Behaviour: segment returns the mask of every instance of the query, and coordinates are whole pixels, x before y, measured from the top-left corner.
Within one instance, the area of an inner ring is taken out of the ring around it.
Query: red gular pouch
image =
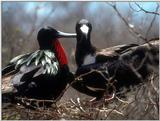
[[[67,56],[66,55],[63,47],[59,41],[58,39],[57,39],[53,41],[55,52],[56,50],[56,55],[60,65],[60,67],[64,67],[63,66],[68,64]]]

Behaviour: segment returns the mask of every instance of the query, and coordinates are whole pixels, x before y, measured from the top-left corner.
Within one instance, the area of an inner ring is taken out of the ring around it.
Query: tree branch
[[[147,41],[147,39],[134,29],[129,23],[121,14],[118,10],[116,6],[116,4],[109,4],[115,11],[117,14],[122,20],[128,28],[130,33],[134,34],[137,38],[145,41],[146,43]]]
[[[158,15],[160,14],[156,11],[154,12],[148,11],[146,10],[137,3],[135,1],[135,3],[140,10],[141,11],[145,12],[146,13]],[[159,4],[157,4],[158,9],[159,8]]]
[[[147,39],[147,36],[152,27],[157,15],[155,14],[149,26],[145,36]],[[156,12],[158,12],[159,6],[158,4],[155,11]]]

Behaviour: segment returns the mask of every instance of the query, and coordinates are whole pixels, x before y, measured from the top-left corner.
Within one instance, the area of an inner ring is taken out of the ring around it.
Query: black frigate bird
[[[130,87],[131,85],[135,85],[141,83],[143,79],[145,79],[149,74],[150,70],[151,70],[149,65],[153,65],[157,66],[159,63],[159,40],[157,41],[152,41],[148,42],[151,44],[144,44],[140,45],[136,44],[132,44],[120,45],[108,48],[102,49],[98,49],[91,44],[90,37],[91,32],[92,28],[91,23],[89,23],[87,19],[83,19],[79,21],[78,21],[76,25],[77,41],[75,56],[77,67],[76,75],[78,80],[72,84],[72,88],[73,87],[81,92],[91,96],[93,96],[99,99],[103,96],[107,89],[108,89],[108,93],[112,94],[113,91],[118,91],[123,87]]]
[[[66,33],[59,31],[58,31],[51,27],[45,27],[40,29],[38,33],[37,38],[39,45],[40,48],[34,52],[29,53],[21,55],[18,56],[12,59],[9,63],[2,71],[2,93],[7,94],[6,91],[9,87],[6,83],[9,83],[11,91],[13,90],[14,97],[17,96],[30,98],[39,99],[50,99],[55,100],[60,96],[62,92],[65,88],[67,84],[68,83],[69,83],[73,80],[73,76],[71,72],[69,71],[68,62],[64,49],[60,43],[58,38],[67,38],[76,37],[76,33]],[[7,80],[8,82],[5,81]]]

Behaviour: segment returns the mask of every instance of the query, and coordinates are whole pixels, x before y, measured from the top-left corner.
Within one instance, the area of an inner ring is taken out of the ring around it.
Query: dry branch
[[[158,9],[154,12],[148,11],[146,10],[137,3],[135,1],[135,3],[140,10],[141,11],[145,12],[146,13],[152,14],[159,15],[158,10]],[[159,8],[159,4],[157,2],[157,8]]]

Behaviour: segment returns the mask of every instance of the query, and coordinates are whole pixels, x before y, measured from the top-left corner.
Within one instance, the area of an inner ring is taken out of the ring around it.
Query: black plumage
[[[54,100],[58,99],[61,94],[66,87],[67,84],[71,82],[74,78],[72,73],[69,70],[67,59],[65,56],[65,53],[58,39],[59,38],[66,37],[76,37],[76,34],[71,34],[58,31],[51,27],[43,27],[38,33],[37,38],[39,43],[40,49],[34,52],[29,53],[17,56],[18,57],[13,58],[10,62],[2,71],[2,81],[2,85],[4,89],[2,89],[2,93],[5,94],[6,92],[5,88],[9,87],[7,85],[3,85],[7,81],[9,81],[7,83],[11,85],[11,88],[15,91],[13,92],[12,90],[12,92],[14,96],[31,98],[40,99],[49,99]],[[4,79],[8,77],[12,77],[8,80]]]
[[[142,83],[142,79],[143,81],[149,74],[151,72],[150,65],[155,67],[160,64],[159,63],[159,40],[155,41],[150,41],[148,45],[147,43],[140,45],[136,44],[132,44],[120,45],[108,48],[102,49],[98,49],[91,44],[90,37],[91,32],[92,28],[91,23],[89,23],[87,19],[83,19],[76,23],[77,42],[75,55],[77,66],[76,76],[78,77],[85,74],[85,76],[83,76],[81,80],[77,80],[76,82],[72,84],[73,87],[81,92],[92,96],[97,97],[97,99],[101,98],[103,96],[104,92],[113,93],[113,91],[118,91],[122,88],[125,87],[129,88],[128,87]],[[89,61],[84,60],[87,58]]]

